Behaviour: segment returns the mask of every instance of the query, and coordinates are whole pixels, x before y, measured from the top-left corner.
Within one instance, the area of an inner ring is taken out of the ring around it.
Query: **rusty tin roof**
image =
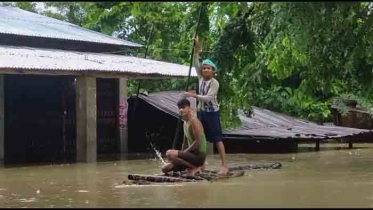
[[[254,113],[252,117],[247,117],[242,111],[239,116],[242,123],[241,128],[224,130],[223,135],[227,137],[231,136],[235,136],[253,138],[291,139],[327,139],[347,137],[370,132],[373,132],[372,130],[360,129],[345,127],[330,125],[319,125],[313,122],[304,120],[257,107],[253,107]],[[181,96],[181,91],[164,91],[166,92],[153,93],[146,96],[144,95],[139,95],[140,98],[159,109],[179,118],[177,103]],[[188,98],[191,102],[193,110],[196,106],[196,100],[193,98]]]
[[[131,47],[141,47],[142,45],[132,42],[124,40],[90,30],[78,26],[67,22],[52,18],[27,11],[14,7],[0,7],[0,33],[7,34],[36,37],[52,38],[66,40],[72,40],[77,41],[98,43],[124,46]]]
[[[150,75],[155,75],[181,77],[188,76],[189,72],[189,66],[141,58],[130,56],[96,53],[69,51],[50,49],[32,48],[26,47],[4,46],[0,46],[0,70],[13,69],[38,70],[46,71],[46,73],[59,71],[76,72],[80,72],[84,71],[88,72],[92,71],[97,72],[120,73]],[[194,77],[197,76],[194,70],[192,70],[190,75]]]

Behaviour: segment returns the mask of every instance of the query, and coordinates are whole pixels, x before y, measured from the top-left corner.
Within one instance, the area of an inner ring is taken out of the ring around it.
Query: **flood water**
[[[127,174],[160,174],[160,161],[154,158],[125,160],[105,161],[94,163],[81,163],[34,166],[8,167],[0,169],[0,202],[2,207],[149,207],[373,207],[373,144],[364,143],[354,144],[354,149],[348,149],[346,144],[335,144],[321,144],[318,153],[313,150],[314,145],[305,145],[299,144],[299,153],[275,154],[227,154],[227,161],[230,166],[236,166],[251,163],[280,161],[283,165],[280,170],[252,170],[246,171],[244,176],[215,182],[178,184],[167,184],[143,185],[137,186],[120,184],[127,179]],[[207,159],[206,169],[218,169],[220,162],[219,155],[210,155]]]

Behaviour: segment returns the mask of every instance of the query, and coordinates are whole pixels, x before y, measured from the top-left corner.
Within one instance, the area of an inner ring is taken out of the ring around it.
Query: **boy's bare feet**
[[[185,175],[190,176],[195,176],[195,175],[198,171],[200,174],[201,170],[201,167],[195,167],[197,168],[188,169],[187,174]]]
[[[218,175],[227,175],[229,172],[229,167],[225,166],[222,166],[219,172],[218,171]]]

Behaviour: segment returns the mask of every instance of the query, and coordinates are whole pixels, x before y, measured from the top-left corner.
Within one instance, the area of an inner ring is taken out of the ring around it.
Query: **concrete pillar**
[[[127,78],[119,78],[119,92],[118,90],[119,96],[119,117],[119,124],[118,122],[119,128],[118,127],[119,137],[119,142],[120,154],[127,154],[128,152],[128,122],[127,118],[128,114],[128,106],[127,99],[128,95]]]
[[[76,141],[77,149],[77,162],[97,162],[97,114],[96,91],[96,78],[92,77],[77,77],[76,86],[76,110],[77,142]]]
[[[4,101],[4,95],[5,97],[4,90],[4,75],[0,75],[0,162],[3,162],[4,160],[4,154],[5,150],[4,149],[5,143],[4,128],[5,124],[4,107],[5,106]]]

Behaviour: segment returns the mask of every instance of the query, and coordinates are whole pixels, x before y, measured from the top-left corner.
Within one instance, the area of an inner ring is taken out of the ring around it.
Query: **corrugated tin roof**
[[[87,42],[99,43],[135,47],[140,47],[143,45],[113,37],[100,33],[80,27],[70,23],[34,13],[23,10],[16,7],[0,7],[0,33],[27,36],[51,38],[67,40],[71,40]]]
[[[131,73],[147,75],[157,74],[165,76],[188,76],[189,70],[189,66],[159,61],[128,56],[108,54],[79,52],[48,49],[32,48],[23,47],[5,46],[0,46],[0,69],[24,69],[50,71],[90,71],[126,73]],[[190,72],[193,77],[197,76],[194,69]]]
[[[318,139],[339,138],[356,135],[364,133],[373,132],[372,130],[360,129],[329,125],[330,126],[319,125],[315,123],[297,118],[274,112],[269,110],[256,107],[253,108],[254,113],[252,117],[247,117],[244,113],[240,113],[239,118],[241,119],[242,125],[237,129],[231,129],[222,131],[224,136],[234,136],[258,138],[263,138],[296,139]],[[181,91],[164,91],[166,92],[153,93],[146,96],[144,95],[139,95],[140,98],[159,109],[168,113],[176,117],[180,118],[177,106],[177,102],[181,97]],[[195,109],[196,101],[194,98],[188,98],[192,104],[192,108]]]

